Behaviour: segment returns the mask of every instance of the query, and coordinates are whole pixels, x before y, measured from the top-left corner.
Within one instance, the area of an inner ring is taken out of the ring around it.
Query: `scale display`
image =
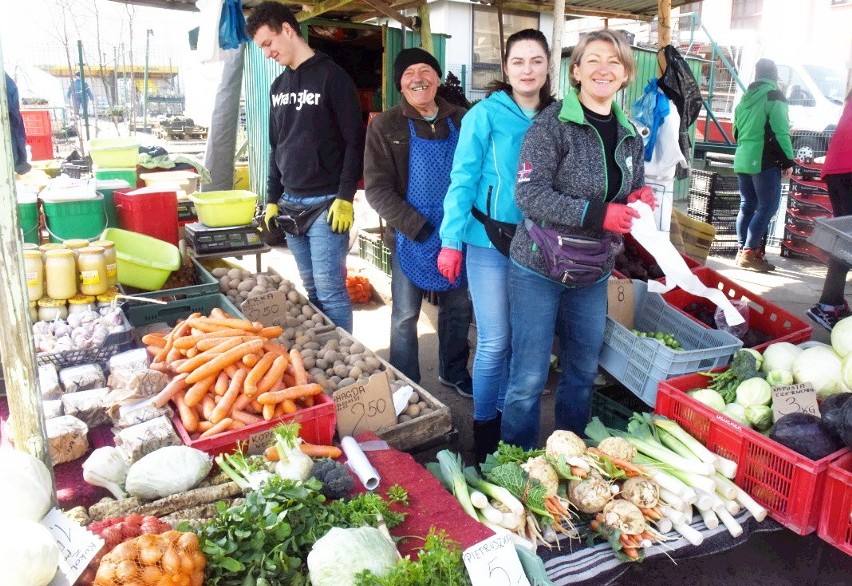
[[[199,222],[184,225],[188,244],[199,254],[202,254],[258,248],[264,246],[255,223],[244,226],[217,228],[211,228]]]

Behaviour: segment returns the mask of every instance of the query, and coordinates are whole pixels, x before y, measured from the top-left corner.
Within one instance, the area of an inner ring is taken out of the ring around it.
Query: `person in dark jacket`
[[[760,272],[774,271],[775,266],[766,260],[763,242],[770,222],[780,203],[782,178],[790,178],[793,165],[793,153],[787,104],[783,94],[777,88],[778,71],[774,62],[768,59],[761,59],[756,63],[755,80],[748,88],[735,110],[733,133],[737,144],[734,162],[734,170],[737,174],[741,201],[736,223],[738,250],[736,261],[738,266]]]
[[[822,178],[827,186],[834,217],[852,216],[852,88],[846,96],[844,108],[828,147],[822,172]],[[820,300],[807,311],[807,315],[818,324],[830,331],[839,320],[852,315],[844,296],[846,280],[849,269],[849,264],[830,255],[826,275]]]
[[[70,102],[75,112],[79,114],[82,108],[84,100],[88,100],[89,103],[94,104],[94,97],[88,82],[84,82],[78,72],[69,86],[66,92],[66,97]]]
[[[299,24],[289,9],[277,2],[266,1],[254,8],[247,21],[247,31],[266,56],[286,68],[272,83],[269,133],[271,148],[265,215],[266,225],[275,217],[287,234],[287,243],[295,258],[301,279],[310,299],[338,326],[352,332],[352,308],[346,285],[346,256],[349,246],[349,232],[354,219],[353,199],[362,170],[363,152],[361,113],[355,85],[347,73],[326,55],[311,49],[301,35]]]
[[[450,183],[450,173],[464,109],[436,96],[442,70],[435,57],[418,47],[401,50],[394,63],[394,81],[402,95],[401,104],[376,116],[368,127],[364,165],[365,193],[367,201],[387,223],[386,241],[392,250],[392,308],[389,362],[415,382],[420,382],[418,351],[417,324],[424,292],[435,291],[438,297],[439,381],[465,397],[472,398],[472,382],[467,366],[470,351],[467,337],[471,316],[471,306],[464,277],[450,281],[438,271],[437,260],[441,245],[439,230],[443,217],[443,201]]]
[[[27,162],[26,142],[26,132],[22,116],[20,111],[19,96],[17,86],[9,75],[5,74],[7,100],[10,125],[10,133],[12,145],[14,169],[17,174],[25,174],[29,172],[32,166]]]
[[[623,233],[628,233],[639,212],[627,204],[640,201],[654,207],[653,190],[644,186],[643,140],[614,100],[614,96],[634,79],[636,67],[631,48],[621,34],[606,30],[586,34],[572,51],[570,63],[570,89],[562,101],[550,105],[535,118],[525,136],[520,153],[515,198],[525,220],[519,224],[510,248],[509,297],[512,354],[501,428],[501,440],[530,450],[538,445],[541,397],[548,375],[554,330],[558,333],[561,374],[556,393],[555,426],[582,435],[590,417],[593,384],[603,343],[607,309],[607,282]],[[588,263],[583,273],[577,273],[569,264],[557,277],[541,252],[548,243],[538,236],[547,228],[569,247],[581,237],[588,248],[593,244],[602,260]]]

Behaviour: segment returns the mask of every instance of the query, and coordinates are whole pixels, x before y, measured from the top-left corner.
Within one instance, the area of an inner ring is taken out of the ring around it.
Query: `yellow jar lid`
[[[60,243],[47,243],[39,247],[39,250],[45,253],[54,250],[68,250],[64,244]]]
[[[71,239],[63,241],[66,247],[72,249],[78,249],[86,247],[90,245],[90,242],[86,239]]]
[[[77,251],[81,254],[101,254],[105,251],[102,247],[96,246],[86,246],[88,247],[81,248]]]
[[[41,307],[56,308],[64,306],[66,304],[65,300],[58,300],[50,298],[43,298],[38,301],[38,306]]]
[[[105,248],[103,249],[112,248],[115,246],[114,242],[107,240],[99,240],[91,242],[91,246]]]
[[[23,243],[21,248],[25,251],[34,250],[38,251],[39,249],[39,245],[32,243]]]
[[[55,249],[49,250],[44,254],[48,257],[54,257],[59,258],[73,256],[74,254],[72,250],[65,248],[60,249]]]
[[[74,296],[68,299],[67,302],[73,305],[79,305],[93,303],[95,302],[95,297],[78,293]]]
[[[38,302],[35,300],[31,301],[29,301],[29,305],[31,308],[35,308],[36,307]]]
[[[42,255],[40,251],[36,249],[37,250],[24,250],[23,253],[23,257],[26,258],[35,258],[40,259]]]
[[[118,295],[118,291],[108,291],[107,293],[96,296],[98,302],[103,303],[110,303],[115,300],[117,295]]]

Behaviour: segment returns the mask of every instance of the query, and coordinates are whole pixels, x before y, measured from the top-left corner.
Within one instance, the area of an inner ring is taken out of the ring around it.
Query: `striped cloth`
[[[612,583],[629,570],[631,564],[618,561],[608,542],[597,542],[591,548],[584,542],[563,540],[560,545],[562,549],[539,547],[537,552],[544,562],[548,577],[556,586],[569,585],[584,585],[605,586]],[[673,559],[683,559],[708,555],[728,550],[746,541],[753,532],[776,531],[782,529],[781,525],[769,518],[760,524],[744,509],[735,519],[743,528],[743,534],[734,539],[721,522],[716,529],[710,530],[705,527],[702,518],[696,514],[691,526],[702,533],[704,537],[703,543],[697,547],[693,546],[676,532],[672,531],[665,535],[673,539],[646,549],[646,559],[668,556]],[[586,528],[580,527],[581,532]]]

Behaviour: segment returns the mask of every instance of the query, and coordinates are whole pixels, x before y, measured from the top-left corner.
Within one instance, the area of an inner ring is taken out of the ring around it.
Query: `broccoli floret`
[[[730,365],[730,369],[740,381],[746,380],[757,376],[761,376],[755,356],[749,351],[738,350],[734,355]]]
[[[328,458],[324,458],[316,460],[311,471],[311,476],[319,480],[322,484],[321,493],[329,499],[338,499],[346,497],[356,485],[345,466],[339,462]]]

